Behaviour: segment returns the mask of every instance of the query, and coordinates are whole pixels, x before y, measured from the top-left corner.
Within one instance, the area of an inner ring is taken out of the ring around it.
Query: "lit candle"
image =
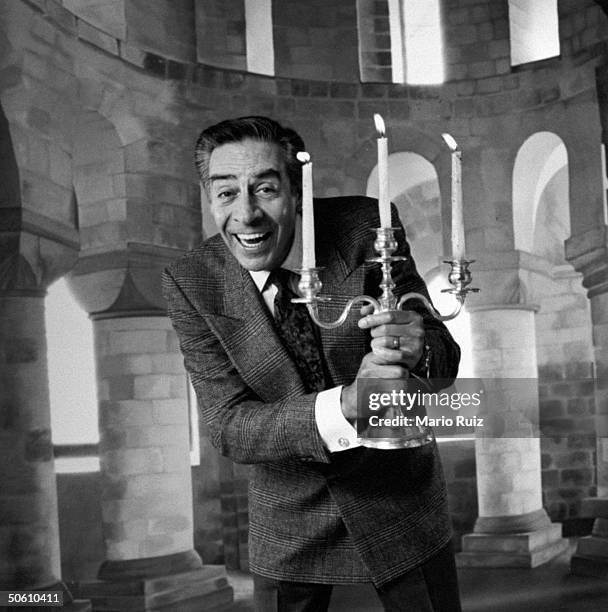
[[[315,268],[315,245],[314,222],[313,197],[312,166],[310,155],[306,152],[298,152],[296,156],[299,161],[303,164],[302,169],[302,247],[303,251],[302,258],[302,269],[311,268]]]
[[[452,228],[451,232],[452,248],[452,259],[461,260],[465,259],[465,239],[464,224],[463,201],[461,171],[461,152],[456,141],[450,134],[445,133],[441,135],[452,152],[451,156],[452,164],[451,191],[452,215]]]
[[[378,159],[378,197],[380,221],[380,227],[391,228],[391,213],[389,191],[388,166],[388,142],[385,133],[385,125],[381,116],[377,112],[374,116],[375,127],[378,135],[377,139]]]

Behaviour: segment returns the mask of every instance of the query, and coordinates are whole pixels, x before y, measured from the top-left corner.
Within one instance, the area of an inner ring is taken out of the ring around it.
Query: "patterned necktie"
[[[325,378],[323,364],[313,323],[304,304],[293,304],[290,299],[297,297],[289,287],[289,280],[292,275],[289,271],[282,269],[273,270],[270,280],[278,289],[274,302],[274,315],[280,338],[295,362],[305,384],[307,392],[319,391],[325,389]]]

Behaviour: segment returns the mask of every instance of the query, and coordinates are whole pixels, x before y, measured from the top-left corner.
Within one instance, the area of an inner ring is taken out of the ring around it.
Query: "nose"
[[[257,205],[255,197],[248,192],[242,192],[235,201],[232,216],[233,220],[237,221],[243,224],[251,224],[262,217],[263,213]]]

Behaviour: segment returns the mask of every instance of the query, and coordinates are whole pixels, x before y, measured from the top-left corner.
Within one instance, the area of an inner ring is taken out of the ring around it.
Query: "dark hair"
[[[301,196],[301,164],[296,157],[297,153],[306,149],[303,140],[294,130],[284,127],[277,122],[269,118],[261,116],[246,116],[238,118],[226,120],[209,127],[202,131],[196,143],[194,160],[205,189],[207,188],[209,177],[209,160],[214,149],[221,145],[251,139],[265,142],[274,143],[279,146],[283,153],[287,176],[289,177],[291,192]]]

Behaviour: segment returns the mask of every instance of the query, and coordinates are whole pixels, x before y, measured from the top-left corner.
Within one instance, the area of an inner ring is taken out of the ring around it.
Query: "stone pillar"
[[[109,313],[93,317],[94,323],[100,407],[100,454],[102,485],[102,513],[106,560],[100,568],[97,582],[84,584],[81,590],[97,604],[111,605],[112,610],[212,610],[233,601],[223,566],[205,567],[193,547],[192,485],[189,452],[189,429],[187,381],[176,338],[168,319],[163,316],[135,316],[121,317]]]
[[[0,455],[2,466],[0,473],[0,506],[2,513],[0,524],[0,590],[47,590],[64,591],[65,610],[90,610],[89,602],[75,602],[61,580],[57,500],[50,421],[45,325],[44,318],[44,291],[25,290],[6,292],[0,297]]]
[[[539,432],[535,426],[538,421],[538,390],[534,319],[534,308],[521,304],[498,306],[489,305],[471,309],[471,322],[475,376],[484,380],[487,387],[485,425],[476,442],[476,460],[479,514],[473,533],[463,536],[463,552],[456,557],[461,567],[536,567],[565,550],[568,542],[561,537],[561,524],[552,524],[542,505],[542,498]]]
[[[569,239],[566,244],[567,257],[584,276],[583,285],[587,288],[590,301],[596,377],[595,384],[596,433],[597,437],[597,497],[584,499],[582,504],[581,515],[595,518],[592,535],[579,539],[576,551],[571,560],[571,571],[575,574],[608,578],[608,227],[601,227]]]

